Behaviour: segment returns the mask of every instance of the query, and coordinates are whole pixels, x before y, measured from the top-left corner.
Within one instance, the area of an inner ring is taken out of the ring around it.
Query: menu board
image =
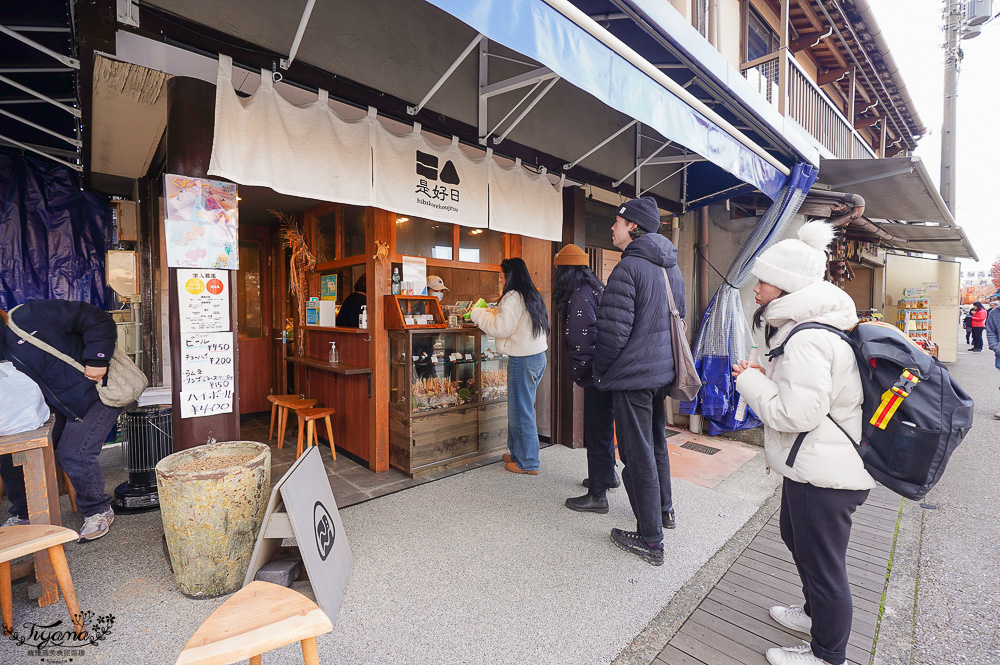
[[[232,412],[235,388],[234,355],[234,340],[232,332],[208,332],[204,333],[181,333],[181,380],[180,395],[181,417],[186,418],[212,415]]]
[[[229,276],[227,272],[220,270],[206,270],[178,269],[177,273],[180,322],[181,333],[192,332],[218,332],[230,330]]]
[[[235,270],[239,269],[237,186],[232,183],[165,173],[164,180],[165,217],[164,224],[168,267],[179,268],[212,268]]]

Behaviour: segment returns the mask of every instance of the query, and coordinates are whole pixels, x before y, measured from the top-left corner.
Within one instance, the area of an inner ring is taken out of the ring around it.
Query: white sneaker
[[[85,518],[84,523],[79,535],[79,542],[86,542],[95,540],[102,537],[107,534],[111,525],[114,521],[115,517],[113,510],[109,507],[105,512],[95,514]]]
[[[4,522],[2,526],[5,527],[26,525],[30,524],[29,520],[13,515]]]
[[[801,645],[793,647],[773,648],[767,650],[765,654],[768,661],[771,665],[827,665],[827,662],[815,656],[809,643],[803,642]]]
[[[811,635],[811,619],[804,611],[803,605],[792,605],[787,607],[783,606],[774,606],[769,609],[769,614],[776,622],[785,627],[790,629],[807,635]]]
[[[1000,420],[1000,411],[998,411],[993,415],[994,419]]]

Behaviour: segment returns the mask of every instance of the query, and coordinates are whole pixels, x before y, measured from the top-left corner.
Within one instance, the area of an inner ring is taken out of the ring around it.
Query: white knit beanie
[[[797,239],[790,238],[781,241],[766,250],[756,258],[751,273],[761,281],[791,293],[824,279],[827,263],[826,249],[834,237],[833,227],[823,221],[806,222],[799,230]]]

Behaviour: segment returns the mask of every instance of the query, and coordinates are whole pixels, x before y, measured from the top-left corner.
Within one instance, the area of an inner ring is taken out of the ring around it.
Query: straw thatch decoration
[[[291,254],[289,276],[289,291],[296,299],[298,311],[298,321],[296,339],[296,355],[301,356],[305,354],[305,343],[306,303],[308,296],[308,277],[317,263],[316,258],[308,247],[306,241],[293,216],[276,210],[269,210],[281,223],[281,236],[284,246],[291,249]]]

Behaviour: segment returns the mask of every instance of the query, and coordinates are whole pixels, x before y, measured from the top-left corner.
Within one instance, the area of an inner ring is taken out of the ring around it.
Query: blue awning
[[[775,166],[613,49],[582,28],[565,15],[542,0],[426,0],[431,4],[455,17],[487,37],[548,67],[562,78],[611,107],[653,128],[669,140],[682,145],[774,199],[787,182],[787,176]]]

